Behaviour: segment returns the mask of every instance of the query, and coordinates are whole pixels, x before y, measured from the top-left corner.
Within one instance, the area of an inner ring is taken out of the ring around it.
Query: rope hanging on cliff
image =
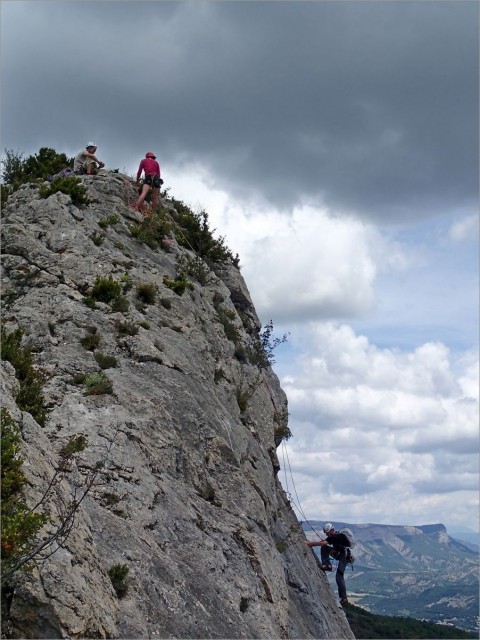
[[[285,440],[282,440],[281,447],[282,445],[282,455],[284,463],[284,471],[285,479],[286,491],[288,498],[293,505],[301,515],[303,520],[311,529],[314,533],[320,540],[324,539],[315,529],[309,521],[304,512],[300,502],[293,478],[293,475],[288,455],[288,451],[286,445]],[[288,468],[290,475],[291,482],[296,498],[296,502],[292,497],[292,496],[289,492],[288,488],[287,465],[285,465],[285,459],[287,460]]]

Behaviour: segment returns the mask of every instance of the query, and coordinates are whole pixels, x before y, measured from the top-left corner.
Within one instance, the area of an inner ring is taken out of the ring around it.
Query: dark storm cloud
[[[135,164],[148,147],[159,148],[164,169],[182,162],[198,162],[210,171],[217,186],[245,199],[263,198],[281,207],[303,202],[316,202],[384,222],[416,218],[476,205],[478,165],[478,6],[476,2],[98,2],[53,3],[38,1],[27,3],[2,2],[3,79],[2,146],[32,152],[44,144],[75,153],[86,139],[97,138],[100,155],[112,166]]]

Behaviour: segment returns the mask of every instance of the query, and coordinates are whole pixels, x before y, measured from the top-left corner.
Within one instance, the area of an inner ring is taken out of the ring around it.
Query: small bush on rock
[[[117,328],[118,330],[119,337],[123,337],[128,335],[133,336],[138,334],[139,329],[138,325],[132,322],[123,322],[118,324]]]
[[[60,192],[70,195],[73,204],[78,207],[90,204],[90,201],[87,196],[87,190],[79,178],[73,177],[60,177],[55,179],[48,185],[41,185],[39,192],[41,198],[47,198],[55,193]]]
[[[154,304],[156,297],[156,286],[152,283],[141,283],[137,285],[136,290],[137,297],[146,304]]]
[[[113,387],[111,382],[106,375],[102,372],[94,372],[86,375],[84,383],[87,388],[85,395],[96,395],[111,394],[113,391]]]
[[[103,370],[110,368],[117,367],[117,360],[115,356],[101,353],[96,353],[94,357],[97,363],[101,368]]]
[[[112,278],[112,276],[105,277],[97,276],[90,297],[98,301],[109,303],[122,294],[122,288],[121,284]]]
[[[101,341],[101,335],[95,332],[96,333],[89,333],[80,339],[80,342],[85,349],[89,351],[94,351],[99,345]]]
[[[41,426],[45,425],[47,414],[44,397],[42,391],[45,381],[45,376],[33,367],[33,363],[31,350],[20,345],[24,331],[20,328],[8,334],[2,325],[1,332],[1,359],[10,362],[15,370],[16,376],[20,383],[20,389],[16,397],[16,401],[19,408],[30,413],[33,417]]]
[[[179,296],[183,294],[187,286],[191,286],[189,282],[185,276],[178,276],[173,280],[165,276],[163,279],[163,283],[175,293]]]
[[[104,230],[106,230],[110,225],[114,225],[120,221],[120,217],[116,214],[112,214],[112,215],[102,219],[98,222],[99,226]]]
[[[123,598],[127,594],[128,590],[128,582],[127,577],[129,572],[129,568],[125,565],[116,564],[118,565],[114,565],[109,569],[108,574],[118,598]]]

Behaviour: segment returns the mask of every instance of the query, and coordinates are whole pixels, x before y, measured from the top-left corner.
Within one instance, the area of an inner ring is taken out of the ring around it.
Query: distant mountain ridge
[[[478,616],[479,610],[478,581],[479,559],[478,550],[472,549],[472,545],[450,536],[442,523],[412,526],[373,524],[356,524],[333,521],[334,528],[350,527],[356,539],[354,571],[347,570],[346,575],[349,597],[355,603],[377,614],[406,616],[454,625],[472,632],[478,630]],[[308,539],[317,539],[317,534],[323,537],[322,530],[323,521],[310,521],[302,524]]]

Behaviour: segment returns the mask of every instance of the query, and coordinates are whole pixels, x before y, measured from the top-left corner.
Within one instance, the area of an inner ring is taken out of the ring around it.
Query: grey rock
[[[11,196],[5,206],[2,228],[3,278],[11,292],[3,313],[6,329],[24,328],[24,344],[32,349],[35,366],[46,373],[44,393],[49,413],[44,429],[14,404],[18,386],[8,362],[1,368],[5,405],[22,428],[32,504],[45,490],[58,462],[59,451],[72,435],[87,435],[89,444],[57,487],[51,508],[53,516],[84,488],[100,460],[103,465],[79,508],[74,529],[61,548],[29,573],[17,573],[10,614],[16,638],[354,638],[324,574],[320,573],[277,475],[279,467],[274,432],[280,420],[286,425],[287,400],[272,369],[260,369],[238,354],[254,347],[260,324],[243,278],[233,262],[217,266],[205,286],[194,280],[180,297],[163,283],[164,276],[175,277],[181,256],[188,260],[193,254],[177,244],[174,229],[167,244],[153,250],[131,235],[132,211],[128,206],[136,195],[133,181],[120,173],[82,178],[92,203],[79,210],[64,193],[44,199],[28,185]],[[109,276],[121,283],[130,282],[128,310],[120,312],[101,302],[91,309],[83,302],[98,276]],[[74,381],[75,374],[101,372],[95,357],[98,352],[116,357],[116,365],[103,371],[112,384],[112,393],[86,395],[87,387]],[[107,572],[117,564],[128,566],[128,592],[119,600]],[[139,303],[135,287],[142,282],[157,287],[154,304]],[[121,220],[105,229],[103,243],[97,247],[91,236],[100,232],[99,221],[115,213]],[[226,311],[238,334],[234,341],[228,338],[218,310]],[[95,331],[101,340],[94,352],[84,348],[79,339]],[[134,335],[119,335],[124,322],[139,329]],[[162,203],[174,214],[171,202]]]

